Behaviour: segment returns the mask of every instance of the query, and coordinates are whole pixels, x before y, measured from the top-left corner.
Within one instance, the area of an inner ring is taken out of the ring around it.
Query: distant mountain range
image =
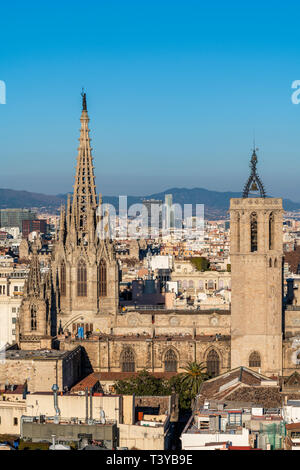
[[[155,199],[164,200],[166,194],[172,194],[173,198],[173,203],[184,204],[192,204],[194,208],[198,204],[204,204],[205,208],[205,219],[218,219],[227,217],[228,213],[230,198],[236,198],[241,197],[241,193],[237,192],[227,192],[213,191],[202,188],[195,188],[191,189],[183,188],[172,188],[162,192],[144,196],[128,196],[127,200],[128,206],[136,203],[140,203],[145,199]],[[24,191],[19,191],[8,189],[0,189],[0,208],[35,208],[53,211],[58,210],[61,204],[65,204],[67,199],[67,194],[49,195]],[[287,199],[283,199],[283,206],[286,211],[300,211],[300,204]],[[108,203],[114,206],[118,213],[119,201],[117,196],[103,196],[103,203]]]

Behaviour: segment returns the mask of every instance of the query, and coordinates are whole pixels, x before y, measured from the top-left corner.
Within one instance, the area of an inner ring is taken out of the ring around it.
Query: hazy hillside
[[[202,188],[195,188],[191,189],[183,188],[172,188],[162,192],[144,196],[128,196],[128,205],[141,202],[144,199],[159,199],[164,200],[165,194],[173,194],[173,203],[186,204],[192,204],[195,209],[196,204],[205,204],[205,217],[214,219],[226,217],[229,206],[230,197],[241,197],[241,193],[235,192],[225,192],[213,191]],[[33,208],[31,207],[44,208],[51,211],[59,209],[61,203],[65,203],[67,198],[67,194],[49,195],[24,191],[19,191],[8,189],[0,189],[0,208]],[[300,210],[300,204],[284,198],[283,203],[284,209],[288,211],[296,211]],[[117,211],[119,203],[117,196],[103,196],[103,203],[109,203],[115,206]]]
[[[59,207],[61,203],[65,201],[64,196],[56,196],[30,192],[26,191],[19,191],[8,189],[0,189],[0,208],[17,208],[46,207],[44,208],[54,209]]]

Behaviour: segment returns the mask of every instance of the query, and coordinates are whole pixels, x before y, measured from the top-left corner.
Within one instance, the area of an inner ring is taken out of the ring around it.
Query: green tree
[[[199,392],[200,387],[203,381],[208,377],[206,371],[205,373],[206,367],[203,363],[192,362],[188,362],[187,366],[184,368],[185,372],[181,374],[181,381],[191,392],[193,399]]]
[[[204,372],[205,368],[203,364],[194,363],[190,362],[186,368],[186,372],[175,375],[168,380],[157,378],[146,370],[145,369],[127,379],[117,381],[114,386],[115,390],[117,394],[144,396],[164,396],[169,395],[173,392],[177,393],[179,397],[179,409],[187,410],[191,408],[191,402],[198,392],[202,381],[209,377]],[[193,385],[194,382],[198,384],[197,386]]]
[[[205,271],[209,270],[210,263],[208,259],[204,257],[194,257],[190,258],[191,263],[195,266],[198,271]]]
[[[114,387],[117,394],[126,394],[130,395],[134,393],[139,396],[151,395],[154,396],[160,396],[166,394],[168,386],[166,388],[165,382],[151,374],[146,370],[144,369],[135,376],[130,377],[124,380],[120,380],[116,382]]]
[[[192,398],[191,390],[187,387],[185,383],[182,382],[182,374],[178,374],[169,379],[168,383],[169,387],[169,394],[173,391],[178,394],[179,400],[179,408],[183,410],[189,410],[191,407],[191,401],[193,397]]]

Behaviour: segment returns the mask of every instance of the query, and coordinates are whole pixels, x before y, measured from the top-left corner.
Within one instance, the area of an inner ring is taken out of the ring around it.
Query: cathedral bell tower
[[[280,375],[282,371],[282,269],[283,247],[282,219],[283,215],[282,199],[266,197],[265,190],[256,170],[257,162],[256,150],[253,150],[250,166],[251,174],[245,186],[242,198],[232,198],[230,202],[231,271],[232,277],[231,322],[231,368],[246,366],[258,371],[266,375]]]

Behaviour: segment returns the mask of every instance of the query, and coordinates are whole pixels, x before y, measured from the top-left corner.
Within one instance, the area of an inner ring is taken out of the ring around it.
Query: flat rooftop
[[[7,350],[5,353],[5,358],[8,360],[17,360],[24,359],[41,360],[61,359],[67,356],[72,351],[61,351],[53,349],[49,350],[45,349],[43,350]]]
[[[103,342],[108,340],[114,342],[127,340],[125,341],[152,341],[156,342],[161,341],[180,341],[195,340],[199,341],[212,342],[216,341],[216,335],[196,335],[195,337],[188,333],[170,334],[171,335],[161,334],[162,335],[156,334],[154,338],[148,334],[136,333],[132,333],[125,335],[112,335],[100,333],[98,334],[94,334],[87,338],[81,339],[77,339],[73,336],[64,339],[64,341],[69,342],[76,342],[80,343],[85,342],[98,341]],[[230,335],[218,335],[218,341],[230,341]]]

